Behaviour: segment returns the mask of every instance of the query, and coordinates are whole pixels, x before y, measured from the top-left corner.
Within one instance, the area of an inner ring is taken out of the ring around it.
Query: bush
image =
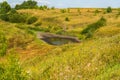
[[[70,21],[68,17],[67,18],[66,16],[65,21]]]
[[[4,13],[6,14],[0,14],[0,19],[4,20],[5,21],[9,21],[8,14]]]
[[[4,56],[6,54],[7,48],[7,41],[5,35],[2,33],[0,33],[0,56]]]
[[[67,11],[65,9],[61,9],[61,13],[65,13]]]
[[[40,10],[44,10],[43,6],[40,6],[39,8]]]
[[[94,15],[96,16],[100,11],[97,9],[94,11]]]
[[[97,8],[94,12],[96,14],[100,12]]]
[[[9,14],[8,18],[9,20],[9,22],[16,23],[24,23],[26,20],[26,16],[21,14],[16,13],[14,14]]]
[[[27,21],[27,24],[31,24],[36,22],[38,19],[37,18],[33,16],[34,17],[30,17]]]
[[[53,10],[56,8],[54,6],[50,8]]]
[[[26,20],[27,16],[23,14],[17,13],[18,12],[14,9],[13,9],[7,14],[8,13],[2,14],[0,15],[0,19],[5,20],[3,21],[8,21],[14,23],[22,23],[26,22]]]
[[[80,33],[86,35],[86,39],[87,38],[91,37],[96,30],[101,27],[105,25],[106,25],[106,19],[102,17],[101,16],[100,20],[99,20],[95,23],[88,25],[87,28],[86,28]]]
[[[107,13],[111,13],[112,12],[112,8],[110,7],[109,6],[106,10]]]

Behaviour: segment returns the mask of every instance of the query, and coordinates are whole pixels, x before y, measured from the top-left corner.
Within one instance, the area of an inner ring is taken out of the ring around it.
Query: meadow
[[[43,10],[37,9],[23,9],[17,10],[17,13],[26,15],[27,20],[20,23],[18,22],[14,22],[14,17],[10,18],[11,21],[5,21],[1,19],[0,22],[0,56],[1,54],[0,61],[0,80],[120,80],[120,10],[118,9],[112,9],[112,12],[106,12],[106,8],[72,8],[60,9],[54,8],[56,9],[47,9]],[[37,33],[38,32],[47,32],[55,34],[72,36],[77,37],[82,41],[79,43],[71,43],[57,46],[48,44],[42,40],[41,40],[36,37]]]

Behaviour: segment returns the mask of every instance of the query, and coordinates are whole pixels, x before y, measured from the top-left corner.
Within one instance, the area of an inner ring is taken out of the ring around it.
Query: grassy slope
[[[74,32],[75,35],[79,34],[81,30],[85,28],[88,24],[96,22],[101,16],[104,16],[107,20],[107,25],[97,30],[93,37],[93,38],[86,40],[81,43],[75,44],[68,44],[60,46],[52,46],[47,44],[40,40],[36,39],[34,35],[30,34],[29,33],[26,29],[21,29],[16,26],[21,26],[26,27],[29,25],[19,24],[14,24],[1,21],[0,22],[0,30],[4,32],[6,36],[9,41],[9,46],[11,42],[11,46],[15,48],[17,53],[22,53],[20,54],[19,54],[22,65],[25,70],[30,73],[31,77],[32,78],[36,80],[44,80],[48,79],[57,80],[87,80],[85,79],[94,80],[108,80],[112,79],[115,80],[119,80],[120,78],[120,59],[120,29],[120,17],[115,17],[118,12],[117,10],[114,10],[113,13],[105,14],[103,14],[103,11],[95,15],[94,10],[95,9],[89,9],[89,13],[87,9],[82,9],[81,12],[81,16],[77,11],[77,9],[72,9],[71,8],[70,13],[61,13],[58,9],[56,10],[50,10],[46,11],[38,10],[21,10],[18,12],[25,13],[30,13],[35,16],[39,17],[39,18],[38,22],[42,22],[42,25],[37,27],[47,27],[50,25],[57,27],[67,28],[66,29],[67,32],[72,33]],[[64,21],[66,16],[67,17],[71,20],[68,22]],[[8,49],[8,54],[9,52],[12,49]],[[15,39],[15,41],[11,41],[11,39]],[[4,58],[3,61],[4,63]]]

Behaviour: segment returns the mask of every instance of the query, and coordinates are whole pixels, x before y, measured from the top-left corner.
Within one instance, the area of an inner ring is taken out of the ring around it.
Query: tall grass
[[[11,53],[11,55],[7,58],[7,62],[5,62],[1,64],[0,65],[0,80],[29,80],[29,74],[25,72],[22,68],[18,58],[16,57],[15,53]]]
[[[6,38],[4,34],[0,32],[0,56],[4,56],[6,54],[7,48],[7,42]]]

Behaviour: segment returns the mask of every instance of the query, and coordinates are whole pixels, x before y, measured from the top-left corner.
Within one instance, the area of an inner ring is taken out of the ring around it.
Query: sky
[[[116,8],[120,7],[120,0],[36,0],[38,3],[38,5],[46,5],[51,7],[52,6],[56,7],[57,8],[66,8],[71,7],[76,8],[80,7],[81,8],[105,8],[109,6],[114,7],[112,8]],[[0,0],[0,2],[5,1],[9,2],[10,3],[12,7],[16,5],[17,4],[19,4],[23,2],[25,0]]]

